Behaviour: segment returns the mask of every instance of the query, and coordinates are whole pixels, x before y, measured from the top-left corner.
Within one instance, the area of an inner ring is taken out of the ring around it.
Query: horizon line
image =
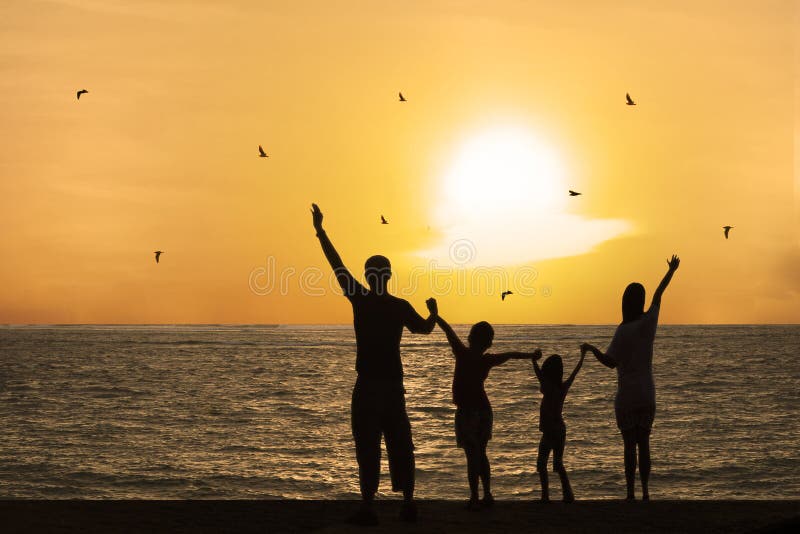
[[[34,326],[45,327],[74,326],[266,326],[270,327],[293,326],[353,326],[353,322],[341,323],[257,323],[202,323],[198,322],[172,323],[99,323],[33,323],[0,323],[0,327],[15,327]],[[659,323],[659,326],[800,326],[800,322],[791,323],[671,323]],[[615,326],[620,323],[503,323],[497,322],[493,325],[504,326]],[[468,322],[454,322],[455,325],[468,325],[474,323]]]

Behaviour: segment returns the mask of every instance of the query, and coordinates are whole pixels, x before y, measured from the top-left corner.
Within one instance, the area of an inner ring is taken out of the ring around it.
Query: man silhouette
[[[426,319],[419,315],[409,303],[388,293],[387,284],[391,276],[391,267],[388,259],[378,255],[370,257],[365,264],[365,277],[369,286],[369,291],[354,278],[344,265],[322,226],[323,215],[318,206],[312,204],[313,224],[325,255],[345,295],[352,304],[357,348],[356,369],[358,376],[352,393],[351,422],[357,457],[362,504],[358,512],[347,521],[364,525],[378,524],[372,504],[379,485],[381,446],[381,435],[385,438],[393,491],[403,491],[404,501],[400,516],[405,521],[415,521],[417,513],[413,499],[415,460],[410,424],[406,411],[402,364],[399,349],[403,328],[408,328],[411,332],[428,334],[434,329],[437,316],[437,305],[435,299],[427,299],[426,304],[431,315]]]

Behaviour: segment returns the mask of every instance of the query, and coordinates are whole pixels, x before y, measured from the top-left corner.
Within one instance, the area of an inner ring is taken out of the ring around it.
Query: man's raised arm
[[[338,282],[346,296],[352,296],[360,289],[360,285],[344,265],[342,260],[326,233],[322,226],[323,215],[317,204],[312,204],[312,209],[313,225],[320,242],[323,251],[336,276]]]
[[[429,316],[426,320],[420,316],[409,303],[406,302],[406,316],[404,322],[405,326],[413,333],[430,334],[433,330],[436,324],[436,320],[438,315],[438,309],[436,299],[430,298],[425,302],[429,311]]]

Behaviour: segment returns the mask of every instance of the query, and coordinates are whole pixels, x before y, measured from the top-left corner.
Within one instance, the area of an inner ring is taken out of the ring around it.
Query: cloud
[[[439,263],[451,265],[518,265],[533,261],[580,255],[588,252],[603,242],[631,232],[632,226],[628,221],[612,219],[590,219],[570,213],[553,213],[538,215],[521,216],[509,213],[507,217],[495,217],[487,221],[465,221],[451,226],[442,231],[441,238],[435,246],[417,252],[420,256],[435,260]]]

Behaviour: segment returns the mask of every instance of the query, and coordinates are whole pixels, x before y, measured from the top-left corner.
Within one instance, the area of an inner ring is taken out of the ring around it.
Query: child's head
[[[560,385],[563,378],[563,364],[561,356],[556,354],[557,355],[552,355],[545,360],[541,368],[541,373],[544,380],[549,383]]]
[[[494,334],[493,328],[487,321],[481,321],[472,326],[468,337],[468,341],[470,348],[477,350],[481,353],[485,351],[492,345]]]

